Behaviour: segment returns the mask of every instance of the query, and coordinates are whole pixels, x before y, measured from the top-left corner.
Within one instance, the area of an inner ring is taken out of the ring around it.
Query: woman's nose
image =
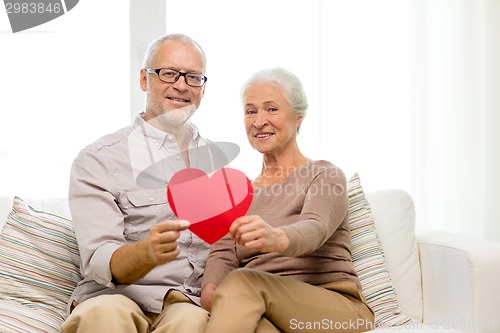
[[[253,126],[257,129],[261,129],[262,128],[269,123],[268,122],[268,121],[265,113],[261,112],[258,112],[255,119]]]

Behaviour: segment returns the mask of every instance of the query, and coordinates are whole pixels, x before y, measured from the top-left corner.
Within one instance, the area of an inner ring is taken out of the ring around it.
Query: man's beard
[[[155,100],[151,100],[149,104],[152,106],[151,110],[156,116],[154,121],[161,126],[165,126],[168,128],[174,127],[175,128],[180,128],[186,125],[189,121],[189,120],[196,110],[196,105],[192,104],[179,108],[171,110],[164,107],[162,101]]]
[[[180,128],[181,127],[188,123],[189,120],[194,113],[196,109],[195,105],[192,104],[187,106],[180,108],[172,110],[168,110],[161,114],[157,117],[160,122],[166,125]]]

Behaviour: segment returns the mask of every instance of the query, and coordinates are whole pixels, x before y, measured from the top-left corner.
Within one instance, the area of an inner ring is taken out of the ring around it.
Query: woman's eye
[[[270,107],[269,109],[268,107],[268,112],[276,112],[278,109],[274,107]]]
[[[246,113],[248,115],[252,115],[256,113],[256,111],[254,110],[246,110],[245,114]]]

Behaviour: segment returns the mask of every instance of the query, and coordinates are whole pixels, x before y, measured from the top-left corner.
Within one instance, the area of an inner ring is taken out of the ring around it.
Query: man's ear
[[[141,88],[143,91],[147,91],[147,86],[148,74],[145,69],[141,69],[140,72],[140,84]]]

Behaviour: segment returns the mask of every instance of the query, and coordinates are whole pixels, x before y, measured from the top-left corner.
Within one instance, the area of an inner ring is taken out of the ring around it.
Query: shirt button
[[[172,135],[168,135],[167,138],[168,140],[172,141],[173,140],[173,136]]]
[[[152,203],[154,199],[151,195],[149,198],[150,203],[151,201]]]
[[[178,156],[177,154],[176,159],[178,162],[181,158],[181,156],[179,155]]]

